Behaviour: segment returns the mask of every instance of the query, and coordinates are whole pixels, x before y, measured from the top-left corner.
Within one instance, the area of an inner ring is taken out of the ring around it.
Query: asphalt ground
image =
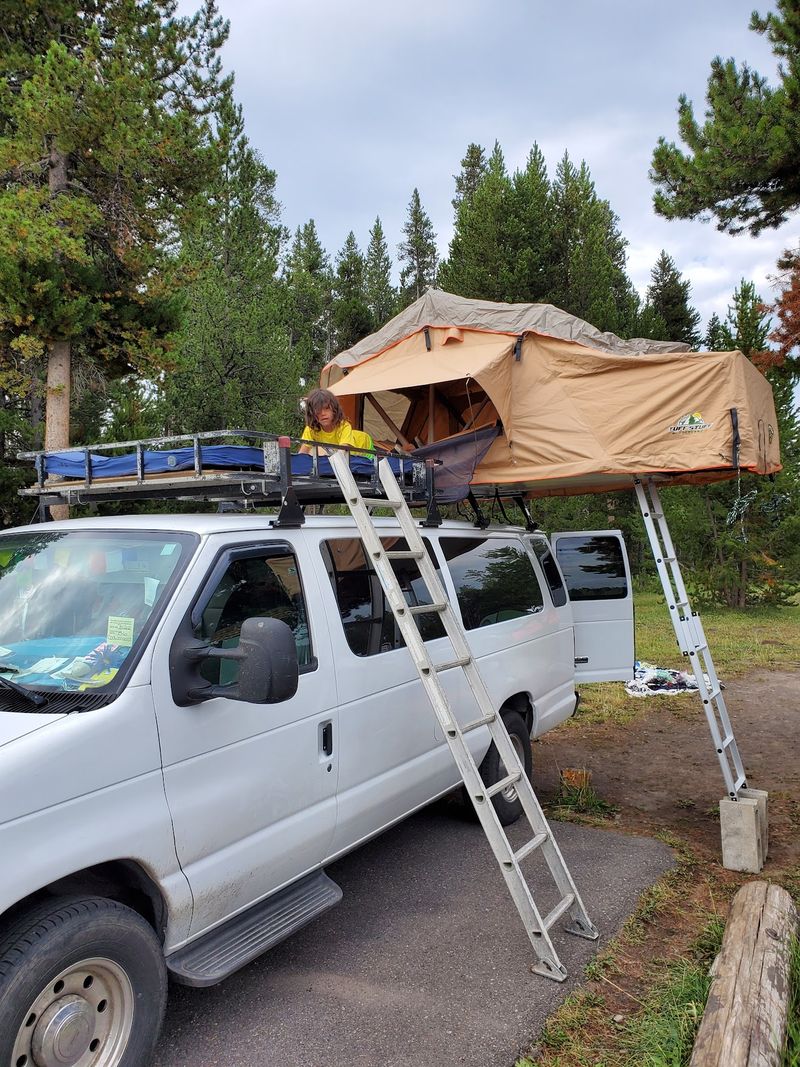
[[[418,814],[327,869],[345,893],[341,903],[288,940],[217,987],[199,990],[173,986],[154,1067],[491,1067],[512,1067],[518,1055],[530,1047],[547,1017],[580,981],[583,966],[619,929],[643,892],[674,863],[669,848],[657,841],[564,823],[553,823],[554,833],[601,940],[592,942],[564,933],[558,924],[550,932],[570,977],[562,984],[530,973],[535,956],[480,827],[459,818],[443,803]],[[544,914],[558,897],[538,852],[523,864],[538,905]],[[519,845],[526,839],[526,826],[517,824],[509,836]]]

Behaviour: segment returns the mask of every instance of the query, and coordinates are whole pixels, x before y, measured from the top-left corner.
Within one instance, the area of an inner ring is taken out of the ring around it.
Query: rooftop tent
[[[431,290],[374,334],[337,356],[323,369],[321,384],[336,393],[353,424],[368,430],[377,440],[430,450],[438,442],[446,466],[450,446],[472,447],[477,428],[498,427],[473,448],[472,489],[478,493],[493,493],[495,487],[536,496],[608,491],[632,486],[634,475],[649,475],[669,484],[703,483],[731,477],[739,469],[767,475],[780,469],[776,415],[769,383],[742,353],[692,353],[686,345],[642,339],[622,340],[549,305],[504,304],[471,300]]]

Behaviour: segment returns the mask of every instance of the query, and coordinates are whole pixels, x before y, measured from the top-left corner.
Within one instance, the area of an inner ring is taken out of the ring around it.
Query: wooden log
[[[696,1039],[689,1067],[780,1067],[787,1026],[791,938],[797,932],[797,916],[791,897],[782,887],[753,880],[742,887],[733,899],[720,952],[711,968],[712,982],[704,1014]]]

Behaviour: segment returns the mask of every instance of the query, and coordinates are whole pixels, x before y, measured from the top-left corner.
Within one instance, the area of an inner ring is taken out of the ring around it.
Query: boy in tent
[[[360,454],[374,452],[374,444],[370,435],[366,432],[354,429],[345,416],[337,397],[326,389],[316,389],[307,397],[305,407],[306,426],[302,434],[303,443],[298,450],[300,454],[312,453],[311,441],[318,444],[343,445],[364,451]]]

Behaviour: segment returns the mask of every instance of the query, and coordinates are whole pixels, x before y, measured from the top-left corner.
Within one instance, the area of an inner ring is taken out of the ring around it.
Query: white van
[[[42,524],[0,533],[0,1052],[0,1067],[134,1067],[149,1061],[164,1011],[168,976],[190,985],[215,984],[340,900],[341,892],[324,872],[325,865],[460,784],[456,768],[350,517],[315,515],[298,528],[277,527],[269,516],[250,513],[97,518]],[[431,558],[458,610],[482,674],[530,773],[530,742],[574,713],[577,681],[631,677],[633,661],[632,598],[627,558],[620,533],[605,531],[547,537],[520,529],[447,521],[423,532]],[[475,718],[474,700],[459,670],[441,674],[459,720]],[[503,774],[485,727],[468,735],[488,783]],[[434,657],[450,650],[436,614],[418,616]],[[413,562],[396,566],[409,604],[420,603],[424,590]],[[513,787],[494,799],[504,823],[520,814]],[[382,537],[402,551],[396,520],[375,520]]]

